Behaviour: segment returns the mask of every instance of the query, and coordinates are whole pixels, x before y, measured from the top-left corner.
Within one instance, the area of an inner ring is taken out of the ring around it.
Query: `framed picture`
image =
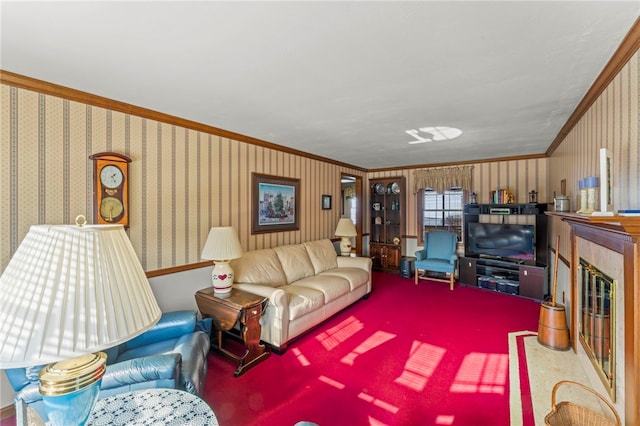
[[[600,167],[600,208],[601,214],[613,213],[613,178],[612,161],[613,161],[611,153],[605,148],[601,148],[599,157]]]
[[[251,234],[299,230],[299,213],[300,183],[299,179],[281,177],[252,173],[252,217]]]
[[[322,210],[331,210],[332,206],[332,196],[330,195],[322,195]]]

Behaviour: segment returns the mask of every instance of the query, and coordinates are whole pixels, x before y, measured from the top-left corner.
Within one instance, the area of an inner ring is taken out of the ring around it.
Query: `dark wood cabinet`
[[[459,282],[462,284],[473,285],[477,285],[476,268],[476,258],[464,258],[464,257],[459,260]]]
[[[399,270],[402,255],[400,246],[376,243],[371,245],[370,250],[370,254],[373,264],[373,268],[380,270],[387,270],[392,271]]]
[[[514,262],[483,258],[461,257],[459,261],[459,283],[476,286],[505,293],[539,300],[543,300],[548,291],[548,268],[544,266],[525,265]]]
[[[471,285],[538,300],[543,300],[548,291],[547,242],[547,220],[545,204],[528,203],[530,204],[467,204],[464,208],[465,257],[461,257],[459,263],[459,283]],[[511,253],[513,243],[522,235],[508,230],[510,226],[519,226],[525,222],[529,222],[526,226],[532,226],[532,245],[516,245],[517,250]],[[500,229],[498,233],[488,232],[492,229]],[[477,232],[469,232],[475,227]]]
[[[546,268],[533,266],[520,266],[519,271],[519,294],[522,296],[537,299],[543,299],[547,289]]]
[[[370,180],[370,187],[370,247],[369,252],[373,262],[373,269],[395,272],[399,272],[402,253],[402,239],[405,233],[406,186],[404,176]]]

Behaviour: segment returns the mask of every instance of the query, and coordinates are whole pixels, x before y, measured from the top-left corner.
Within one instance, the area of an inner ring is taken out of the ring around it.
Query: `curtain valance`
[[[430,188],[440,193],[453,187],[461,187],[468,192],[471,188],[471,183],[473,166],[453,166],[449,167],[418,170],[414,171],[414,193],[426,188]]]

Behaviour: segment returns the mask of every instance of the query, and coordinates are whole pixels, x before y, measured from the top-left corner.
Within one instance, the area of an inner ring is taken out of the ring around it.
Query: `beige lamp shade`
[[[235,230],[233,227],[212,227],[209,233],[203,249],[201,257],[204,259],[213,260],[229,260],[238,258],[242,256],[243,251]]]
[[[339,221],[335,231],[335,235],[338,236],[344,237],[344,236],[348,237],[352,237],[357,236],[356,228],[350,218],[341,218]]]
[[[32,366],[54,362],[106,349],[131,339],[153,326],[160,318],[161,312],[138,258],[122,225],[93,225],[81,226],[59,225],[37,225],[31,227],[0,278],[0,369]]]

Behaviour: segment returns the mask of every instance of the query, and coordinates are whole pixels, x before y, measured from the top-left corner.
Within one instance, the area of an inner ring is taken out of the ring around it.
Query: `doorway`
[[[341,173],[341,191],[340,218],[351,218],[355,226],[357,234],[355,238],[355,251],[357,256],[361,256],[363,252],[363,239],[362,232],[363,228],[362,217],[362,193],[363,177],[351,175],[345,173]]]

